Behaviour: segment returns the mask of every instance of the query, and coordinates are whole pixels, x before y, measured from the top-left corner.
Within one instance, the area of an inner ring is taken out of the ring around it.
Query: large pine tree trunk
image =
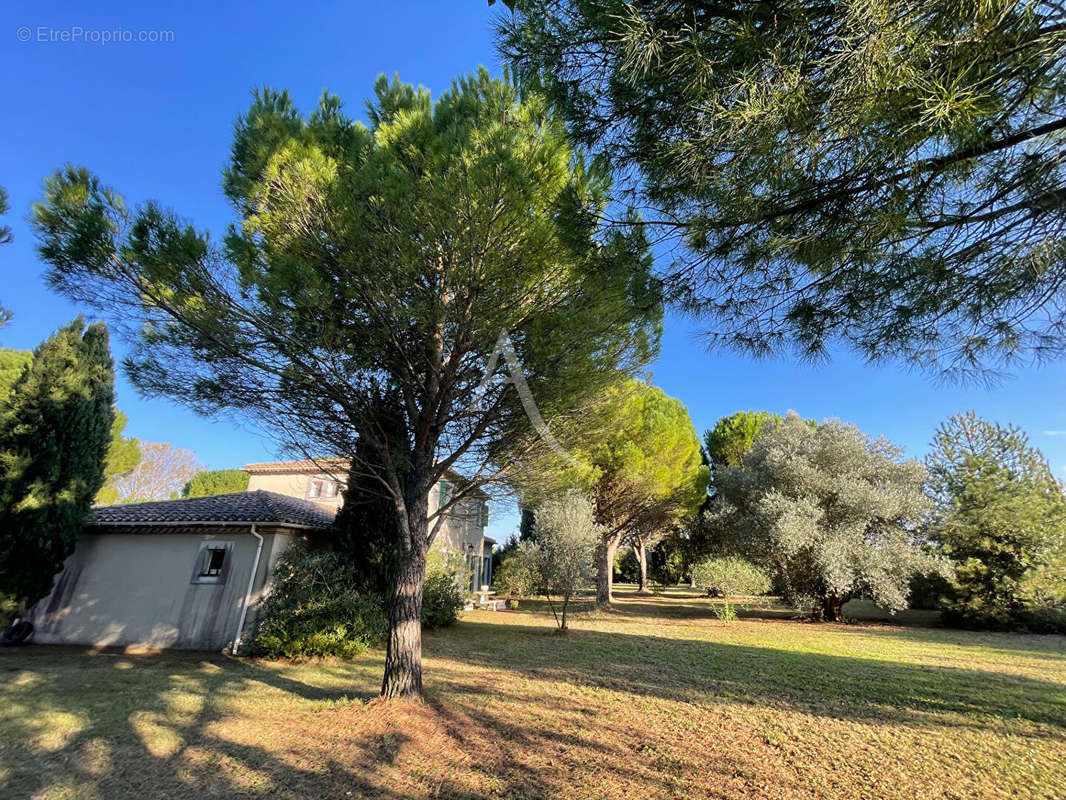
[[[597,590],[597,605],[602,606],[609,606],[613,599],[612,593],[613,579],[613,568],[614,558],[621,539],[621,533],[610,536],[603,541],[598,549]]]
[[[421,699],[422,693],[421,606],[426,567],[428,520],[428,496],[409,505],[407,516],[407,531],[400,536],[408,540],[401,543],[397,576],[393,591],[389,612],[389,632],[381,693],[383,697]]]
[[[647,550],[643,538],[638,538],[636,545],[636,553],[639,566],[639,578],[638,593],[645,594],[649,593],[647,582]]]

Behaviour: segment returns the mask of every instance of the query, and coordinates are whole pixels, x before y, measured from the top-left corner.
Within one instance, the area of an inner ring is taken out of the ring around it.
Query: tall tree
[[[15,384],[9,397],[0,402],[0,590],[23,603],[32,603],[47,593],[65,559],[71,554],[94,497],[102,486],[113,421],[114,375],[107,329],[101,322],[86,326],[80,317],[51,336],[34,351],[33,360]]]
[[[536,527],[535,510],[531,507],[523,505],[520,509],[520,516],[518,538],[519,541],[534,541],[536,537]]]
[[[671,274],[688,308],[710,320],[712,341],[761,354],[792,344],[803,355],[818,356],[838,336],[871,360],[897,358],[923,368],[973,375],[1023,357],[1060,357],[1066,349],[1066,156],[1063,102],[1066,97],[1066,10],[1049,0],[947,3],[938,0],[744,3],[655,0],[511,0],[513,14],[499,20],[500,48],[525,83],[542,88],[564,114],[576,139],[633,181],[634,203],[653,210],[660,233],[682,244]]]
[[[427,551],[451,506],[510,468],[507,454],[537,441],[527,409],[532,401],[549,421],[648,360],[657,346],[662,307],[643,238],[637,230],[601,228],[609,181],[605,172],[585,165],[560,124],[537,96],[520,100],[513,86],[482,71],[459,80],[433,103],[427,90],[380,78],[367,110],[368,128],[347,118],[337,97],[326,94],[309,117],[300,116],[286,92],[262,91],[238,124],[223,188],[241,219],[218,251],[206,236],[153,203],[133,212],[86,170],[69,168],[47,180],[45,201],[34,209],[40,250],[55,288],[134,324],[139,336],[127,364],[130,377],[142,390],[175,398],[202,412],[249,416],[295,451],[352,458],[352,470],[374,480],[395,508],[398,573],[393,589],[382,692],[386,697],[419,696],[422,689],[420,610]],[[469,476],[440,508],[428,508],[431,488],[452,468]],[[403,436],[383,435],[398,412]],[[521,392],[503,378],[521,376]]]
[[[105,468],[105,485],[98,493],[94,501],[96,505],[111,505],[119,500],[119,492],[115,485],[118,481],[128,477],[140,463],[141,459],[140,443],[134,438],[122,436],[129,418],[122,412],[115,409]]]
[[[184,486],[181,493],[182,497],[201,497],[247,491],[250,474],[240,469],[228,469],[226,470],[205,470],[194,475]]]
[[[708,471],[702,461],[698,437],[684,404],[642,380],[633,379],[612,384],[573,425],[560,427],[559,437],[574,461],[563,463],[551,456],[530,464],[518,480],[520,490],[529,498],[550,497],[570,485],[589,491],[603,538],[597,556],[597,601],[601,606],[612,603],[613,561],[619,546],[626,537],[650,537],[695,514],[706,494]]]
[[[344,501],[335,518],[330,534],[330,539],[345,561],[350,564],[360,590],[384,598],[386,607],[392,602],[392,590],[399,574],[400,561],[396,543],[399,533],[394,503],[378,479],[357,469],[349,476],[343,493]],[[390,443],[390,450],[401,448],[406,435],[406,431],[398,399],[393,397],[384,399],[378,412],[380,436]],[[356,461],[363,464],[374,463],[376,449],[366,440],[356,443]]]
[[[132,471],[141,458],[137,440],[122,435],[128,419],[124,413],[115,409],[111,433],[111,440],[105,465],[105,484],[98,493],[94,501],[95,505],[106,505],[116,501],[117,495],[112,483]],[[4,400],[9,394],[17,380],[33,361],[34,351],[28,351],[0,348],[0,401]]]
[[[179,497],[186,484],[203,469],[198,464],[194,453],[186,449],[173,447],[170,443],[139,442],[139,461],[132,470],[116,479],[109,488],[113,489],[114,495],[112,502],[121,504],[174,499]]]
[[[971,412],[956,415],[939,427],[927,462],[930,472],[930,485],[942,516],[934,530],[935,538],[956,565],[944,609],[956,620],[971,625],[1006,627],[1019,624],[1032,602],[1026,587],[1041,571],[1066,555],[1066,503],[1061,482],[1054,477],[1042,452],[1029,444],[1027,436],[1015,426],[991,423]]]
[[[771,430],[779,427],[784,418],[772,412],[739,411],[731,415],[720,418],[712,428],[705,431],[703,440],[705,452],[713,470],[717,466],[738,467],[742,465],[744,457],[751,449],[757,436],[764,430]]]
[[[813,610],[816,618],[842,620],[842,606],[851,598],[862,593],[888,609],[905,609],[911,578],[915,573],[936,567],[922,548],[922,524],[931,507],[922,489],[927,472],[919,462],[902,460],[902,449],[883,439],[872,440],[853,426],[830,420],[813,428],[796,415],[790,414],[779,428],[761,433],[739,467],[721,467],[715,471],[716,492],[712,522],[732,549],[762,567],[775,572],[793,604]]]

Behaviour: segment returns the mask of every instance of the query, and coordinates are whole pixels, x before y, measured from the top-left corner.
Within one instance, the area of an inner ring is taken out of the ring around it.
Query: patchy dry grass
[[[867,624],[812,626],[769,612],[726,625],[715,620],[708,600],[676,592],[664,597],[622,597],[615,612],[579,616],[569,636],[554,635],[550,619],[534,605],[531,612],[470,612],[455,628],[426,636],[427,703],[386,705],[374,700],[383,656],[374,652],[353,663],[265,664],[196,653],[141,656],[41,647],[0,654],[0,798],[357,797],[402,798],[733,798],[1060,798],[1066,796],[1066,639]]]

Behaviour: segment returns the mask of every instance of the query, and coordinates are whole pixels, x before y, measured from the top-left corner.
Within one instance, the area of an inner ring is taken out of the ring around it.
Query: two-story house
[[[344,459],[320,459],[245,464],[241,469],[249,474],[248,491],[263,490],[310,502],[334,514],[342,504],[350,463]],[[471,585],[472,590],[491,583],[491,550],[495,542],[484,534],[488,523],[488,495],[475,489],[445,513],[445,519],[438,535],[443,545],[466,556],[472,572]],[[448,503],[450,490],[462,479],[453,473],[432,488],[429,503],[431,513]]]

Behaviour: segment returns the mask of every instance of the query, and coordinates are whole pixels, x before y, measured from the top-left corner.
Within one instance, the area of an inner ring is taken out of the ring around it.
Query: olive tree
[[[766,572],[745,559],[734,556],[707,558],[692,567],[692,584],[694,588],[704,589],[723,598],[722,610],[715,612],[724,620],[734,619],[736,615],[730,602],[731,597],[743,595],[757,595],[766,593],[771,588],[771,581]]]
[[[592,582],[595,571],[595,556],[603,536],[603,528],[596,521],[594,508],[587,498],[575,491],[547,501],[539,506],[536,515],[536,544],[523,551],[533,558],[536,592],[545,596],[561,631],[568,630],[568,608],[574,595]],[[559,599],[560,606],[557,611],[552,597]]]
[[[923,525],[932,507],[923,490],[927,470],[917,461],[902,459],[902,449],[881,438],[873,440],[854,426],[833,419],[813,427],[793,413],[779,427],[759,435],[740,466],[715,469],[716,496],[710,520],[729,547],[764,568],[775,572],[793,604],[811,609],[818,619],[841,620],[843,603],[860,594],[893,611],[906,608],[910,578],[917,572],[934,569],[937,565],[922,547]]]

